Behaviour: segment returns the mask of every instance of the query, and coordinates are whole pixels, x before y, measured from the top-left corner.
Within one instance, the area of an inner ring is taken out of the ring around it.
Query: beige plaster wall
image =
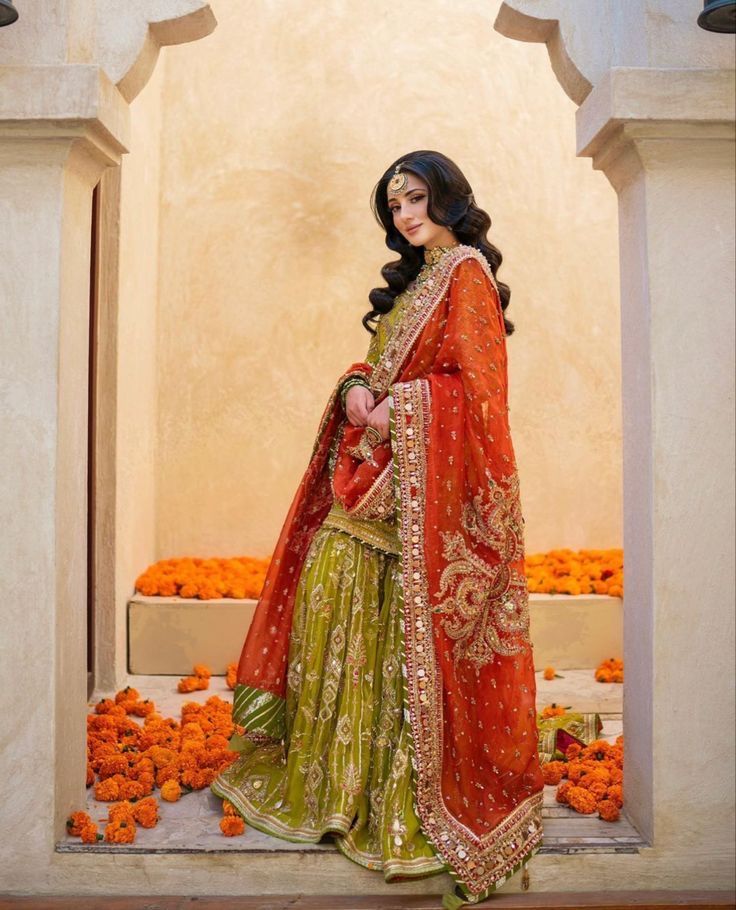
[[[370,191],[389,162],[414,148],[437,148],[458,161],[494,222],[490,237],[505,256],[499,275],[513,289],[509,314],[518,328],[509,344],[511,424],[519,463],[529,551],[559,546],[620,546],[622,529],[620,378],[616,197],[603,175],[573,156],[575,107],[556,82],[543,46],[508,41],[491,28],[499,3],[414,0],[401,4],[344,2],[325,9],[302,0],[259,4],[257,16],[235,0],[219,0],[215,34],[192,45],[164,49],[157,72],[163,71],[161,207],[157,374],[156,555],[270,553],[307,459],[325,402],[337,376],[353,361],[364,358],[369,338],[360,323],[371,287],[380,283],[379,268],[389,257],[368,205]]]
[[[158,298],[161,94],[163,72],[159,67],[131,107],[131,150],[122,160],[121,188],[117,377],[118,397],[117,411],[116,466],[115,588],[116,592],[115,654],[119,661],[126,653],[126,604],[139,571],[156,558],[155,533],[156,529],[157,373],[156,359]]]

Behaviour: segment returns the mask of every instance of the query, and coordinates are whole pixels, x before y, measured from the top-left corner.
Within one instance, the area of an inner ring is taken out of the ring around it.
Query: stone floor
[[[130,845],[83,845],[78,838],[66,837],[56,845],[59,852],[111,851],[116,852],[273,852],[331,851],[337,849],[329,842],[317,844],[294,844],[263,834],[247,826],[244,836],[229,838],[220,833],[221,802],[207,789],[186,794],[176,803],[161,802],[159,824],[153,829],[138,829],[135,843]],[[546,786],[544,796],[544,843],[540,852],[560,853],[581,852],[637,852],[637,847],[644,843],[623,812],[618,822],[606,822],[596,816],[585,816],[555,802],[555,786]],[[603,724],[602,737],[612,742],[623,732],[622,715],[623,684],[596,683],[593,669],[559,670],[561,678],[548,681],[543,679],[541,669],[537,674],[537,705],[540,709],[553,701],[575,711],[600,713]],[[126,682],[140,691],[143,697],[154,699],[159,713],[178,718],[184,701],[204,701],[214,694],[231,701],[232,693],[226,686],[223,677],[212,677],[209,690],[183,695],[176,692],[177,676],[130,676]],[[94,801],[93,788],[87,790],[87,810],[94,821],[106,821],[108,804]],[[91,706],[110,693],[96,693],[90,701]]]

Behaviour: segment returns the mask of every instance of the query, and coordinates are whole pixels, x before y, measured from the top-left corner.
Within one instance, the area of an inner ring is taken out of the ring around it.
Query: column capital
[[[45,140],[82,140],[90,153],[103,166],[119,165],[122,154],[128,151],[130,140],[130,115],[128,103],[100,67],[93,64],[64,64],[60,65],[0,66],[0,143]]]
[[[655,147],[644,140],[658,140],[661,149],[663,140],[720,140],[735,141],[736,126],[734,122],[733,99],[736,88],[736,72],[732,70],[702,69],[657,69],[634,67],[615,67],[606,72],[576,112],[576,155],[593,158],[594,168],[604,170],[614,183],[610,170],[623,151],[633,143],[640,150]]]

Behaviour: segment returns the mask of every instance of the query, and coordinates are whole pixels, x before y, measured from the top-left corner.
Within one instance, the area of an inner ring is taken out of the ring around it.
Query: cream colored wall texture
[[[559,89],[543,46],[508,41],[492,29],[497,5],[479,1],[409,0],[399,8],[389,2],[316,5],[297,0],[258,3],[257,10],[231,0],[217,3],[218,29],[203,41],[162,51],[161,193],[157,338],[156,556],[270,554],[307,460],[324,405],[337,377],[351,362],[363,359],[370,339],[360,323],[371,287],[381,284],[379,269],[391,256],[368,206],[371,189],[392,160],[415,148],[439,149],[459,163],[493,222],[490,238],[505,256],[498,275],[513,291],[508,315],[517,326],[509,342],[511,423],[521,479],[529,552],[555,547],[621,546],[621,421],[616,196],[604,177],[586,160],[573,158],[575,105]]]

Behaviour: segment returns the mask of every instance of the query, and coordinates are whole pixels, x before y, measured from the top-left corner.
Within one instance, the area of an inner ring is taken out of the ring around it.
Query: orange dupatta
[[[500,299],[488,261],[477,249],[462,245],[445,252],[402,316],[375,368],[357,363],[338,382],[323,417],[310,464],[287,517],[241,657],[237,679],[245,694],[269,692],[283,700],[291,616],[298,575],[310,540],[329,509],[332,495],[326,461],[330,444],[344,419],[338,398],[341,382],[358,371],[367,377],[378,400],[389,394],[394,489],[402,548],[402,600],[405,713],[411,725],[416,810],[424,832],[469,902],[479,901],[502,884],[541,847],[543,790],[535,704],[536,689],[531,642],[518,474],[508,423],[506,347]],[[277,735],[261,718],[277,711],[277,705],[261,702],[251,714],[259,722],[249,727],[247,711],[235,719],[255,735]],[[445,907],[454,908],[464,903],[458,895],[445,895]],[[376,465],[376,484],[384,476]]]

